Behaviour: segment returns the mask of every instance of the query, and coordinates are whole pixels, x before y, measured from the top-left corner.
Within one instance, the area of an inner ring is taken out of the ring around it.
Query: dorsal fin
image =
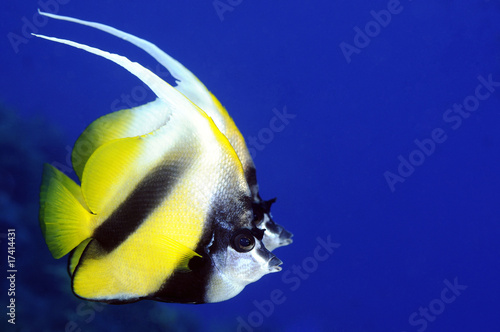
[[[90,124],[80,136],[76,142],[72,152],[72,163],[76,173],[80,180],[82,179],[83,170],[88,160],[95,150],[104,144],[112,140],[121,138],[132,137],[147,134],[157,129],[166,123],[169,115],[168,109],[161,99],[156,100],[134,108],[121,110],[116,112],[110,113],[99,118]]]
[[[163,51],[154,44],[141,38],[104,24],[82,20],[70,17],[52,14],[39,11],[40,14],[52,18],[71,22],[95,28],[125,40],[133,44],[142,49],[149,54],[169,71],[176,80],[177,85],[174,87],[211,117],[219,129],[228,139],[239,158],[245,171],[246,178],[252,191],[252,195],[256,198],[258,197],[258,188],[255,176],[255,167],[251,156],[248,150],[244,139],[233,120],[219,101],[205,86],[196,76],[179,62]]]

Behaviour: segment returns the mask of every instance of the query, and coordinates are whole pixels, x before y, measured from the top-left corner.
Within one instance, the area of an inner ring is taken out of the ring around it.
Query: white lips
[[[282,269],[279,265],[283,264],[283,263],[280,259],[275,256],[273,256],[268,262],[269,271],[270,273],[277,272],[281,271]]]

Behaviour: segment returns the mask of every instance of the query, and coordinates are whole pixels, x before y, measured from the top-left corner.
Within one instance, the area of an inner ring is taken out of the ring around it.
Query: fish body
[[[263,275],[281,270],[281,262],[271,251],[280,246],[290,244],[292,235],[272,220],[270,212],[271,201],[262,201],[259,194],[254,165],[241,134],[223,106],[190,71],[151,43],[106,25],[40,12],[45,16],[90,26],[127,40],[144,49],[170,71],[177,80],[177,87],[173,87],[140,65],[124,57],[70,41],[44,36],[39,37],[73,46],[108,59],[122,66],[147,84],[159,98],[145,105],[108,114],[94,121],[77,140],[72,157],[73,166],[80,181],[80,186],[52,166],[45,165],[40,197],[40,225],[48,247],[55,259],[70,253],[68,269],[72,279],[72,289],[77,296],[89,300],[120,304],[146,299],[170,302],[191,303],[220,302],[236,296],[247,284],[259,280]]]

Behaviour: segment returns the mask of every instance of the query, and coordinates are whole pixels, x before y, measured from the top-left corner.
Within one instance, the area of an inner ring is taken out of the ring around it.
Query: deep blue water
[[[69,278],[65,274],[65,259],[53,260],[44,243],[37,221],[37,193],[43,161],[67,167],[67,151],[87,125],[98,117],[130,104],[143,104],[155,97],[138,79],[111,62],[66,46],[22,35],[34,29],[43,34],[71,39],[127,56],[167,78],[165,71],[140,49],[107,34],[66,22],[42,20],[36,15],[37,1],[7,1],[0,12],[0,102],[21,118],[10,122],[2,115],[1,132],[1,275],[7,276],[7,229],[16,228],[16,325],[7,324],[8,286],[4,279],[0,290],[2,331],[70,331],[161,330],[164,325],[175,331],[334,331],[338,332],[465,331],[498,331],[500,285],[500,208],[498,190],[500,183],[500,3],[495,0],[450,1],[439,0],[313,1],[218,1],[231,9],[218,14],[213,1],[155,1],[142,3],[129,1],[62,1],[46,10],[65,15],[108,24],[153,42],[193,71],[226,107],[248,142],[252,141],[262,198],[279,197],[272,210],[275,220],[294,233],[294,244],[275,250],[284,263],[282,272],[268,275],[229,301],[207,305],[184,305],[144,302],[122,306],[92,306],[70,294]],[[279,130],[269,130],[277,111],[291,117]],[[330,252],[317,247],[323,241],[334,243]]]

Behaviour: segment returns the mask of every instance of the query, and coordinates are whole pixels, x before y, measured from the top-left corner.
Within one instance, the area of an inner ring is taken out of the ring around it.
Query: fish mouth
[[[284,263],[281,260],[275,256],[273,256],[268,262],[269,273],[270,272],[278,272],[282,270],[282,267],[278,266]]]
[[[292,233],[283,228],[279,236],[279,239],[280,245],[288,245],[292,243],[293,243],[293,238],[292,240],[293,235]]]

